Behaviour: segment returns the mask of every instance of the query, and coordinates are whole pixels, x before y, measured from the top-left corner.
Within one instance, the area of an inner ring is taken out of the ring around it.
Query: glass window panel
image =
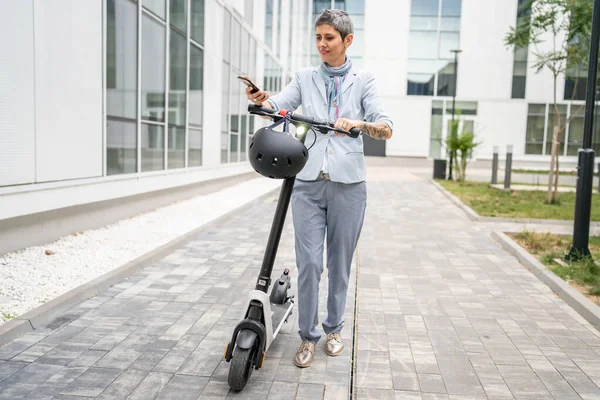
[[[280,40],[282,36],[282,21],[284,17],[282,13],[282,0],[278,0],[278,12],[277,25],[277,29],[275,33],[275,42],[273,47],[274,47],[277,57],[280,57],[281,53],[281,45]]]
[[[462,115],[477,115],[477,102],[468,102],[456,101],[455,104],[455,110],[461,110]],[[448,102],[446,106],[446,113],[447,115],[451,115],[451,102]]]
[[[523,99],[525,98],[526,88],[526,76],[513,75],[512,90],[511,97],[517,99]]]
[[[143,15],[142,28],[142,118],[157,121],[164,121],[165,107],[165,66],[166,62],[165,37],[165,27],[149,16]]]
[[[441,71],[449,64],[447,61],[437,60],[416,60],[412,59],[408,61],[408,72],[411,73],[431,74],[435,74]],[[454,65],[451,62],[450,65]]]
[[[451,51],[459,48],[459,33],[444,32],[440,32],[440,43],[439,58],[444,59],[454,59],[455,55]]]
[[[146,9],[150,11],[164,20],[166,17],[166,0],[142,0],[142,4]]]
[[[240,66],[240,55],[241,33],[241,26],[237,20],[233,20],[232,40],[231,59],[232,65],[239,70]]]
[[[444,66],[439,70],[438,75],[438,81],[437,94],[440,96],[453,96],[456,90],[455,85],[455,66],[453,62],[446,62]]]
[[[438,27],[438,16],[414,16],[410,18],[410,29],[413,30],[437,31]]]
[[[350,14],[364,14],[365,10],[365,0],[345,0],[345,11],[349,13]]]
[[[461,14],[461,5],[462,1],[460,0],[441,0],[442,2],[442,16],[460,16]]]
[[[249,37],[249,46],[250,50],[249,55],[249,66],[248,71],[249,75],[253,80],[256,79],[256,72],[257,52],[257,48],[256,41],[251,37]]]
[[[547,136],[546,149],[546,154],[551,154],[551,148],[553,138],[554,126],[558,123],[556,118],[555,111],[553,105],[550,105],[548,110],[549,114],[548,119],[548,124],[546,132]],[[560,114],[560,126],[564,126],[567,116],[567,105],[558,105],[558,109]],[[564,150],[564,129],[559,139],[561,148],[561,153],[559,154],[563,154]]]
[[[246,161],[246,156],[247,150],[246,146],[247,140],[247,125],[248,115],[243,115],[241,116],[240,137],[240,161]]]
[[[431,74],[422,74],[410,73],[409,75],[408,73],[407,92],[408,95],[417,95],[432,96],[434,92],[434,82],[435,76]]]
[[[578,149],[582,147],[583,142],[584,130],[584,118],[579,116],[572,118],[569,124],[569,134],[567,151],[567,155],[577,156],[578,152]]]
[[[187,28],[187,19],[186,0],[170,0],[170,23],[175,27],[184,32],[186,32]]]
[[[185,165],[185,128],[181,127],[175,127],[171,126],[169,129],[168,144],[168,169],[183,168]]]
[[[313,14],[315,17],[319,15],[322,11],[323,9],[327,9],[331,8],[331,1],[329,0],[313,0]]]
[[[412,0],[411,5],[411,15],[416,16],[437,16],[439,9],[439,0]]]
[[[546,112],[546,105],[544,104],[529,104],[528,109],[528,115],[538,115],[545,116]]]
[[[190,73],[189,96],[189,124],[201,126],[203,122],[203,50],[190,43]]]
[[[187,64],[186,60],[187,56],[186,51],[186,38],[175,31],[171,29],[170,42],[170,79],[169,102],[169,124],[185,126],[186,120],[185,111],[186,113],[186,70]]]
[[[436,59],[438,55],[437,32],[419,31],[411,31],[409,34],[409,58],[428,59]]]
[[[137,171],[137,126],[135,122],[129,122],[107,119],[107,175],[111,175],[129,173],[133,173]]]
[[[527,62],[514,62],[514,66],[513,73],[514,76],[526,76],[527,72]]]
[[[195,129],[188,129],[188,167],[201,166],[202,164],[202,131]]]
[[[229,153],[230,157],[229,162],[233,163],[238,162],[238,145],[239,135],[237,134],[231,134],[230,137],[230,146]]]
[[[127,0],[107,0],[107,32],[106,55],[107,115],[135,119],[137,115],[137,9],[136,5]]]
[[[164,168],[164,127],[162,126],[151,124],[142,124],[141,137],[141,156],[142,172],[146,171],[163,170]]]
[[[240,69],[243,74],[248,74],[249,68],[248,70],[249,60],[249,51],[250,51],[248,42],[249,38],[248,33],[245,29],[242,29],[241,34],[241,64]]]
[[[529,115],[528,117],[526,135],[526,154],[542,154],[543,150],[544,129],[545,117],[536,115]]]
[[[441,17],[440,26],[440,30],[443,31],[456,31],[456,32],[460,31],[460,17]]]
[[[244,18],[248,23],[251,26],[253,26],[253,22],[254,4],[254,0],[245,0],[244,9]]]
[[[524,47],[520,48],[515,48],[514,55],[514,60],[517,62],[521,62],[526,64],[526,63],[528,59],[528,47]]]
[[[227,63],[223,63],[222,70],[222,106],[221,117],[222,115],[221,124],[221,132],[228,132],[229,130],[228,123],[229,115],[229,87],[230,67]]]
[[[221,135],[221,163],[228,163],[228,145],[229,137],[228,133],[223,132]]]
[[[353,25],[355,30],[360,30],[364,29],[364,14],[353,14],[355,15],[350,15],[352,19]]]
[[[272,40],[273,18],[273,0],[266,0],[266,4],[265,27],[265,43],[270,49],[272,46]]]
[[[224,15],[223,48],[223,60],[229,62],[230,60],[230,52],[231,30],[231,14],[226,10],[224,11]]]
[[[191,37],[197,42],[202,45],[204,45],[204,6],[205,0],[191,0]]]

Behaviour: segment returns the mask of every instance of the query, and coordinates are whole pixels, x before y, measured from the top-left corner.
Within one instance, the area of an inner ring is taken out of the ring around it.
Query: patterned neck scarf
[[[352,61],[347,57],[344,64],[338,67],[330,67],[327,63],[323,62],[320,70],[326,84],[326,92],[328,103],[330,118],[337,120],[339,117],[339,109],[342,104],[342,92],[341,88],[347,74],[352,67]],[[333,110],[335,115],[331,115]]]

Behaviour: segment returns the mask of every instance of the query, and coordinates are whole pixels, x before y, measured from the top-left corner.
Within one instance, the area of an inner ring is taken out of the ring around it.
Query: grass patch
[[[541,170],[523,169],[513,168],[511,173],[518,173],[537,174],[549,175],[549,170]],[[559,171],[559,175],[577,176],[577,172],[575,171]]]
[[[545,205],[546,191],[520,191],[516,190],[506,191],[492,188],[487,182],[460,182],[445,180],[438,180],[437,182],[480,215],[490,217],[521,218],[544,219],[572,220],[574,216],[575,193],[559,193],[560,204]],[[600,204],[598,194],[594,193],[592,200],[591,221],[600,221]]]
[[[600,267],[592,260],[600,260],[600,236],[590,236],[589,247],[593,259],[588,258],[581,261],[568,264],[564,266],[556,262],[555,259],[564,259],[565,254],[569,251],[571,244],[573,238],[569,235],[559,235],[548,233],[541,233],[528,231],[524,231],[519,233],[512,233],[506,234],[510,237],[534,256],[554,273],[573,286],[597,304],[600,305]]]

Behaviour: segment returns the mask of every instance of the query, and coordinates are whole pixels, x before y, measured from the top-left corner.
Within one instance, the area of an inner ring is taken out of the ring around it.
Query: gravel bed
[[[78,232],[45,245],[32,247],[0,256],[0,308],[1,314],[0,325],[5,322],[96,278],[150,251],[259,197],[280,186],[281,181],[258,178],[212,193],[169,205],[101,228]]]

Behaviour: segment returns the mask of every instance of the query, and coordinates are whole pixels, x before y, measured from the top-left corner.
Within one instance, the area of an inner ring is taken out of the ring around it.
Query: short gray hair
[[[350,17],[346,11],[339,9],[324,9],[317,19],[315,23],[315,29],[321,25],[326,24],[331,26],[338,31],[341,35],[343,41],[349,34],[354,33],[354,28],[353,23]]]

